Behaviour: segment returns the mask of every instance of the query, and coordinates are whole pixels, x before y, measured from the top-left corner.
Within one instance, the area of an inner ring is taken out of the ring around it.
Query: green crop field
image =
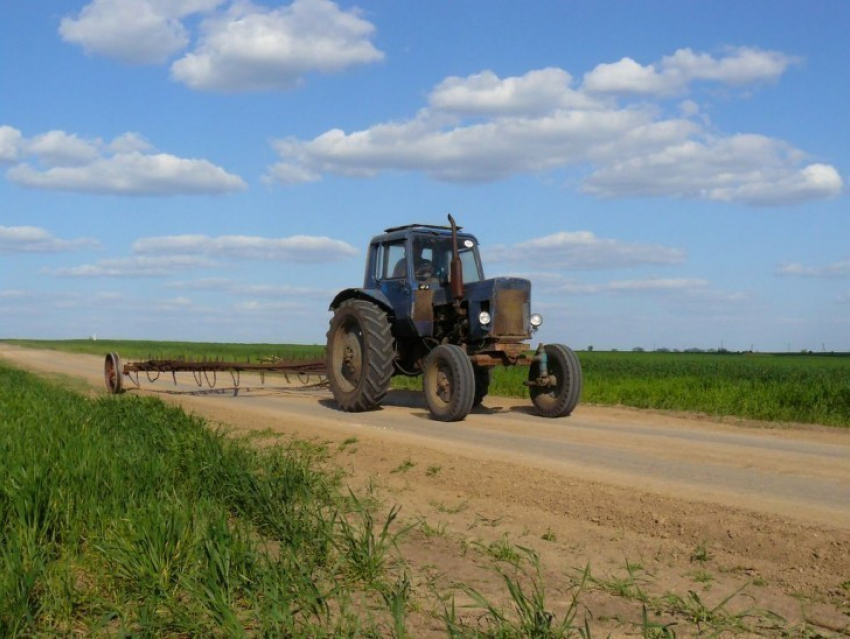
[[[584,374],[583,404],[618,405],[649,409],[699,412],[719,416],[734,416],[758,420],[809,423],[850,427],[850,354],[661,353],[649,352],[578,352]],[[209,344],[203,343],[88,340],[51,341],[6,340],[11,343],[29,347],[48,348],[101,355],[114,349],[125,359],[172,358],[219,359],[233,361],[255,361],[262,357],[276,356],[286,359],[313,359],[322,357],[323,346],[260,344]],[[494,373],[490,393],[504,396],[525,397],[528,391],[522,384],[528,371],[524,368],[498,369]],[[420,380],[395,378],[396,387],[417,388]]]

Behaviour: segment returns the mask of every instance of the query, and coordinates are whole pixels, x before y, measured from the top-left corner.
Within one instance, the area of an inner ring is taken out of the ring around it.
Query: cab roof
[[[373,237],[371,241],[371,244],[396,241],[406,238],[412,234],[422,234],[445,237],[451,237],[451,227],[427,224],[414,223],[400,226],[387,228],[384,233]],[[464,239],[472,239],[477,244],[477,238],[468,233],[462,233],[458,232],[458,236]],[[462,227],[457,227],[459,231]]]

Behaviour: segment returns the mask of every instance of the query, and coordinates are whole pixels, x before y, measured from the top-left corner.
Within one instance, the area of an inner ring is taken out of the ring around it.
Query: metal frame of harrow
[[[327,385],[325,361],[321,360],[305,361],[278,361],[255,363],[243,363],[220,361],[193,361],[172,359],[136,361],[122,365],[118,352],[111,352],[106,355],[104,363],[104,382],[109,393],[116,394],[124,391],[124,377],[128,378],[135,388],[141,388],[140,373],[144,373],[148,381],[152,383],[157,381],[162,373],[171,373],[174,385],[177,385],[176,373],[181,372],[190,372],[199,389],[204,387],[204,381],[209,389],[216,389],[219,373],[229,373],[233,384],[230,390],[237,394],[240,387],[242,372],[259,373],[263,384],[267,373],[281,373],[289,384],[291,375],[296,375],[298,380],[303,387],[313,387]],[[320,382],[310,384],[312,377],[320,377]]]

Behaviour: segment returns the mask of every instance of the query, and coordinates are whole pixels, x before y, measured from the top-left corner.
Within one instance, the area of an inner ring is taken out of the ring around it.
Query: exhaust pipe
[[[457,237],[457,226],[455,221],[450,213],[448,219],[451,226],[452,238],[452,258],[450,266],[450,288],[451,294],[454,300],[455,306],[459,306],[464,296],[464,288],[462,267],[462,263],[460,258]]]

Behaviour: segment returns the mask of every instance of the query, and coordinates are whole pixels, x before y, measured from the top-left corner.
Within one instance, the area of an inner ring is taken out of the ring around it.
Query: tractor
[[[513,276],[485,279],[476,237],[463,231],[449,214],[447,226],[413,224],[391,228],[372,238],[369,246],[363,288],[347,288],[336,295],[328,308],[333,314],[327,334],[326,368],[329,384],[338,407],[344,411],[357,412],[378,408],[387,393],[393,375],[422,376],[424,397],[431,416],[440,422],[462,421],[487,395],[495,366],[527,366],[529,395],[538,412],[547,418],[569,416],[579,401],[582,385],[580,362],[572,349],[560,344],[540,344],[533,353],[527,343],[543,321],[539,314],[530,314],[531,281]]]

